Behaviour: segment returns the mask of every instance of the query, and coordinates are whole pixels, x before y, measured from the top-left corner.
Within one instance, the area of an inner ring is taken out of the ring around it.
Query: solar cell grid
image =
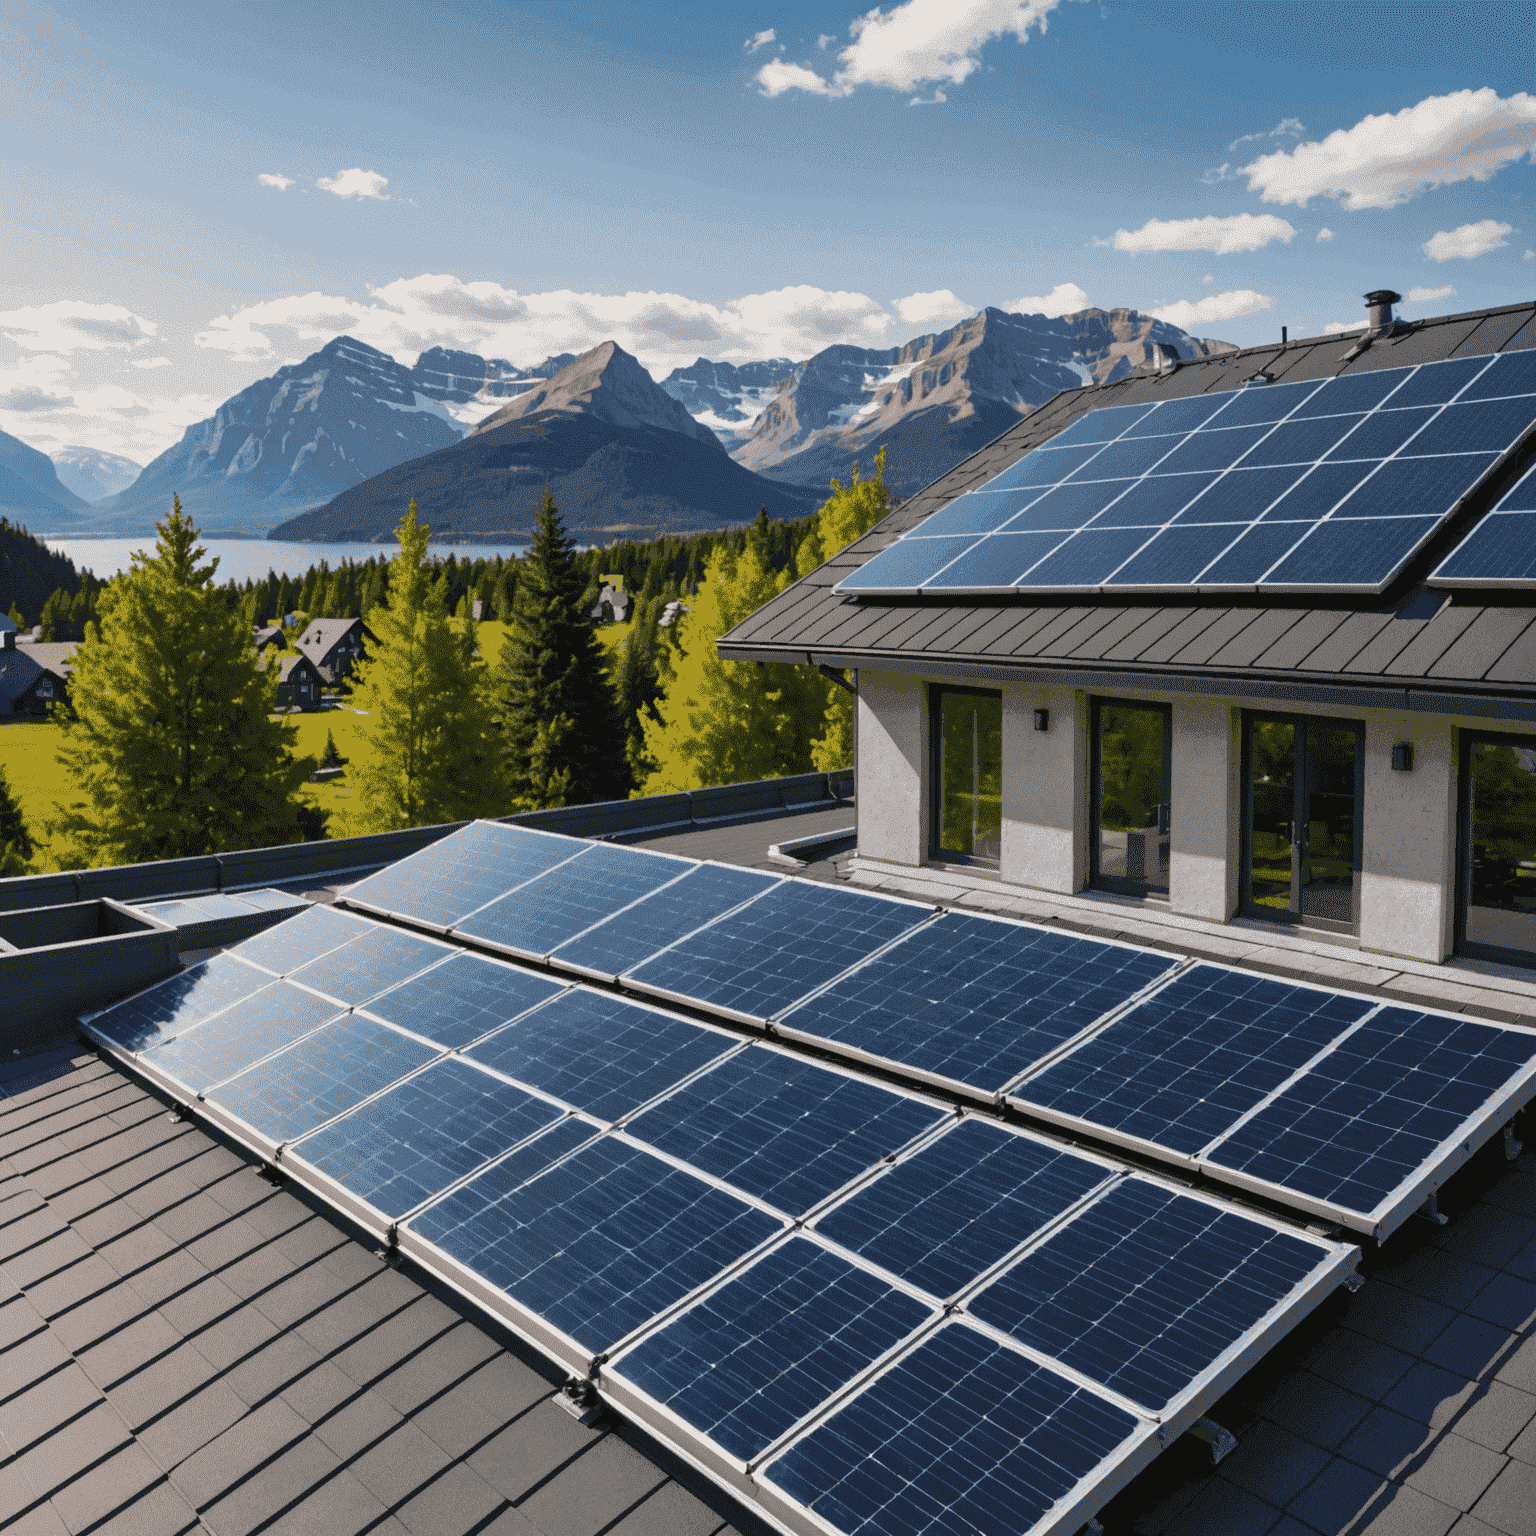
[[[292,971],[290,979],[347,1005],[358,1005],[455,953],[450,946],[396,929],[369,923],[358,937]]]
[[[793,1216],[801,1215],[879,1162],[951,1117],[946,1109],[765,1046],[752,1045],[722,1061],[627,1124],[627,1133],[740,1189]]]
[[[1134,1176],[1114,1186],[966,1302],[971,1315],[1158,1414],[1164,1410],[1321,1267],[1332,1268],[1331,1253],[1322,1246],[1207,1201],[1180,1194]]]
[[[93,1016],[90,1027],[126,1051],[142,1051],[181,1032],[230,1005],[246,999],[272,983],[272,977],[225,953],[169,978]]]
[[[787,881],[625,974],[625,984],[665,996],[684,998],[734,1018],[762,1023],[929,918],[932,909],[806,881]]]
[[[907,1068],[931,1080],[994,1097],[1035,1061],[1055,1050],[1175,967],[1172,957],[1061,932],[949,910],[785,1016],[780,1024],[785,1033],[846,1049],[862,1057]]]
[[[461,1048],[556,995],[565,984],[479,956],[458,952],[441,965],[437,965],[367,1002],[367,1011],[380,1019],[411,1031],[448,1048]]]
[[[1431,585],[1528,585],[1536,582],[1536,468],[1531,469],[1513,486],[1437,568],[1430,578]]]
[[[237,946],[230,952],[277,975],[284,975],[358,937],[368,931],[369,926],[364,920],[323,905],[316,905],[267,929]]]

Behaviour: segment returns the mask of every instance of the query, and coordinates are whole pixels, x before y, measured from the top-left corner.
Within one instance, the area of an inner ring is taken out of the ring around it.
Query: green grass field
[[[53,814],[53,803],[64,796],[64,776],[56,758],[56,749],[60,740],[60,729],[50,722],[0,722],[0,766],[32,836],[39,846],[39,868],[50,869],[57,867],[44,834],[43,822]]]

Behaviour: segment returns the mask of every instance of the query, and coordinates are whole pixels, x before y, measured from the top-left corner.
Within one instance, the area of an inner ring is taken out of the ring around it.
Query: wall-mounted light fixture
[[[1036,708],[1033,712],[1033,718],[1034,730],[1038,732],[1049,731],[1049,710],[1045,708]]]
[[[1412,771],[1414,751],[1412,743],[1400,743],[1393,746],[1391,757],[1391,765],[1394,770],[1405,772]]]

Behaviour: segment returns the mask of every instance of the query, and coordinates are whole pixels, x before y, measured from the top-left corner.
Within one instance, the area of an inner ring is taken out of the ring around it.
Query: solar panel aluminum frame
[[[1169,970],[1099,1017],[1044,1056],[1033,1061],[996,1091],[990,1092],[972,1085],[794,1027],[790,1020],[793,1013],[854,975],[931,925],[923,924],[898,937],[891,944],[775,1015],[768,1021],[768,1035],[805,1044],[860,1062],[989,1107],[1003,1106],[1009,1090],[1025,1077],[1071,1049],[1195,963],[1187,957],[1169,956]],[[1041,932],[1062,932],[1033,923],[996,914],[965,909],[966,918]],[[1162,953],[1119,940],[1081,935],[1090,942],[1138,953]],[[941,922],[948,908],[937,913],[933,922]]]
[[[1017,1536],[1076,1536],[1089,1519],[1159,1455],[1175,1436],[1170,1426],[1140,1413],[1136,1417],[1136,1427],[1118,1447],[1032,1525]],[[827,1521],[780,1489],[772,1480],[774,1465],[819,1424],[870,1388],[872,1384],[902,1364],[905,1353],[869,1375],[787,1444],[780,1446],[753,1478],[758,1511],[791,1536],[848,1536],[847,1532]],[[948,1317],[906,1352],[939,1335],[944,1329],[958,1327],[974,1328],[974,1320]],[[1021,1362],[1035,1363],[1012,1340],[996,1340],[990,1332],[986,1338],[1019,1355]],[[1097,1396],[1121,1406],[1118,1399],[1092,1388]],[[1076,1380],[1055,1368],[1047,1368],[1076,1386]]]
[[[780,1235],[732,1270],[714,1279],[682,1306],[648,1324],[597,1365],[594,1383],[600,1395],[619,1411],[645,1426],[734,1495],[755,1503],[760,1489],[752,1474],[835,1406],[858,1390],[866,1378],[879,1374],[944,1322],[945,1310],[930,1296],[871,1265],[827,1239],[810,1232],[792,1230]],[[784,1431],[751,1462],[738,1459],[707,1435],[623,1374],[625,1358],[659,1332],[727,1286],[741,1280],[751,1269],[797,1238],[803,1238],[931,1309],[922,1323]]]
[[[721,1280],[730,1277],[781,1240],[791,1230],[789,1221],[773,1208],[697,1168],[666,1155],[617,1131],[606,1131],[600,1139],[613,1139],[666,1163],[732,1196],[781,1224],[781,1228],[713,1276],[621,1338],[596,1351],[589,1348],[414,1230],[412,1221],[469,1180],[460,1181],[403,1219],[395,1232],[399,1251],[423,1266],[452,1289],[493,1316],[529,1344],[552,1357],[575,1376],[590,1380],[602,1361],[644,1333],[674,1316]],[[532,1176],[525,1184],[545,1175],[592,1144],[588,1141]],[[475,1172],[481,1177],[495,1162]]]
[[[725,913],[718,914],[707,923],[667,945],[619,976],[618,985],[628,992],[646,994],[685,1008],[704,1011],[766,1032],[773,1020],[801,1005],[814,995],[839,981],[925,926],[926,922],[918,923],[826,981],[818,984],[772,1015],[754,1015],[634,979],[634,972],[729,916],[748,908],[784,885],[797,882],[808,885],[821,883],[791,876]],[[839,886],[841,894],[913,907],[926,912],[930,923],[945,910],[930,903],[891,895],[884,892],[868,892],[854,886]]]
[[[147,995],[178,975],[184,974],[198,966],[187,966],[170,977],[162,977],[130,994],[117,998],[102,1007],[84,1012],[77,1016],[77,1024],[90,1038],[119,1059],[133,1061],[138,1053],[127,1050],[93,1025],[95,1020],[122,1005]],[[207,957],[236,960],[242,966],[250,969],[259,980],[257,989],[269,985],[278,978],[268,970],[232,952],[226,952],[220,955]],[[215,1015],[209,1014],[186,1027],[193,1028]],[[229,1003],[214,1012],[221,1013],[235,1003]],[[165,1041],[174,1039],[177,1035],[167,1035]],[[206,965],[209,960],[203,960],[198,965]],[[185,1028],[176,1034],[186,1033]]]

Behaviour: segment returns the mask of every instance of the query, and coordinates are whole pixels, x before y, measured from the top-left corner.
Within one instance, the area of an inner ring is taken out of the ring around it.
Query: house
[[[278,700],[281,707],[294,707],[306,710],[318,708],[321,701],[324,679],[319,669],[304,654],[283,654],[279,662]]]
[[[324,618],[311,621],[297,642],[298,651],[311,661],[327,684],[335,686],[349,676],[354,666],[364,655],[364,643],[373,641],[375,637],[366,629],[361,618]]]
[[[1536,303],[1405,324],[1392,316],[1397,294],[1378,290],[1362,330],[1184,362],[1164,355],[1110,383],[1061,392],[718,640],[724,659],[807,663],[856,679],[859,819],[855,880],[1031,912],[1043,902],[1075,922],[1149,924],[1176,945],[1198,932],[1219,948],[1232,924],[1344,962],[1350,949],[1412,961],[1536,965],[1536,476]]]
[[[46,643],[40,641],[18,647],[16,627],[1,614],[5,627],[0,627],[0,714],[45,716],[54,704],[64,699],[71,658],[78,642]]]
[[[629,614],[630,598],[622,589],[609,584],[604,584],[597,602],[589,614],[592,619],[601,622],[608,618],[620,623],[625,622]]]

